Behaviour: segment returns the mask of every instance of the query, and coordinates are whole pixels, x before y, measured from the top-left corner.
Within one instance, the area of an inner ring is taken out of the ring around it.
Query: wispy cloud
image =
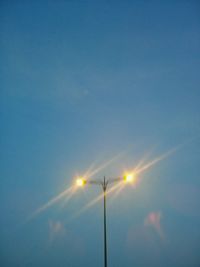
[[[64,225],[61,221],[57,220],[58,221],[49,220],[48,224],[49,232],[49,245],[50,245],[58,238],[64,237],[66,233],[66,230]]]
[[[164,234],[161,224],[162,213],[159,211],[157,212],[150,212],[147,216],[144,221],[144,225],[147,226],[153,227],[153,228],[163,241],[165,237]]]

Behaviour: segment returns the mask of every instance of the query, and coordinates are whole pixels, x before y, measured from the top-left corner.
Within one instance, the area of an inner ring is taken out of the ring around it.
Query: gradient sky
[[[80,266],[97,267],[103,266],[103,210],[102,201],[80,213],[84,207],[101,193],[101,189],[91,186],[76,192],[68,202],[63,198],[28,220],[34,212],[71,185],[75,176],[86,172],[90,166],[94,169],[115,157],[111,163],[94,175],[91,179],[101,179],[105,174],[107,178],[120,176],[127,169],[131,170],[143,159],[143,165],[172,150],[172,153],[138,175],[138,185],[134,187],[126,187],[118,195],[110,194],[108,198],[108,257],[109,267],[133,266],[142,267],[200,267],[200,214],[199,210],[200,196],[200,179],[199,175],[200,157],[199,149],[200,141],[200,5],[199,1],[71,1],[22,1],[0,0],[0,48],[1,52],[0,71],[1,140],[0,183],[0,267],[76,267]]]

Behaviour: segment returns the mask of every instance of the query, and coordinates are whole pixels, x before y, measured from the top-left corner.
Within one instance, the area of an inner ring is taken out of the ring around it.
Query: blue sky
[[[117,177],[126,169],[132,169],[144,158],[143,166],[149,162],[174,149],[172,153],[138,175],[139,182],[136,187],[127,187],[116,196],[112,194],[108,196],[108,246],[110,267],[124,266],[181,267],[197,267],[200,263],[199,249],[200,245],[200,216],[198,206],[200,199],[199,155],[200,135],[200,74],[200,1],[62,1],[0,1],[0,28],[1,40],[0,87],[1,121],[0,206],[1,210],[0,223],[0,262],[3,267],[26,266],[36,267],[70,266],[91,266],[100,267],[103,263],[103,207],[101,201],[95,205],[81,213],[82,208],[101,193],[100,188],[88,187],[75,193],[68,203],[64,198],[49,207],[27,222],[27,218],[51,199],[72,185],[75,175],[85,173],[92,164],[94,169],[115,157],[115,160],[90,178]]]

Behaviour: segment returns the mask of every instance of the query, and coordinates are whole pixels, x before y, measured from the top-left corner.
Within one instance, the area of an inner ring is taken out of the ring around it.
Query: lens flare
[[[107,167],[115,161],[119,159],[121,157],[127,153],[127,150],[125,150],[119,153],[115,156],[109,160],[105,162],[101,165],[97,167],[97,168],[92,171],[89,171],[88,173],[88,177],[91,177],[95,175]]]
[[[111,205],[113,202],[124,188],[125,188],[126,184],[124,182],[120,182],[120,186],[116,189],[114,193],[111,197],[112,197],[111,200]]]
[[[63,202],[61,202],[60,208],[62,209],[66,206],[69,201],[73,196],[77,190],[77,187],[75,186],[73,186],[71,191],[69,193],[63,200]]]
[[[103,199],[104,195],[104,193],[101,193],[101,194],[90,202],[79,211],[80,212],[75,213],[73,217],[71,218],[73,219],[77,218],[80,215],[86,211],[91,207],[101,200]],[[106,196],[111,194],[112,192],[116,190],[120,187],[121,187],[121,183],[120,182],[116,184],[106,191]]]
[[[68,188],[55,197],[50,200],[45,204],[39,208],[28,217],[27,222],[33,219],[39,215],[41,213],[56,203],[62,199],[62,198],[67,197],[68,201],[70,199],[73,194],[71,193],[74,193],[74,186],[70,186],[72,187]]]
[[[175,147],[177,148],[174,148],[170,150],[164,154],[161,155],[151,161],[147,162],[146,164],[139,167],[140,168],[135,169],[135,173],[138,174],[139,174],[147,170],[159,162],[163,160],[175,152],[180,147]]]

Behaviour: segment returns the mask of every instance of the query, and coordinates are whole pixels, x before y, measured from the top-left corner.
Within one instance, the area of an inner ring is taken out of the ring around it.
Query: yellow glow
[[[127,183],[133,183],[134,182],[136,178],[134,174],[132,173],[126,173],[124,176],[124,181]]]
[[[81,187],[85,185],[86,184],[86,180],[84,178],[80,177],[78,179],[77,177],[76,184],[77,186]]]

